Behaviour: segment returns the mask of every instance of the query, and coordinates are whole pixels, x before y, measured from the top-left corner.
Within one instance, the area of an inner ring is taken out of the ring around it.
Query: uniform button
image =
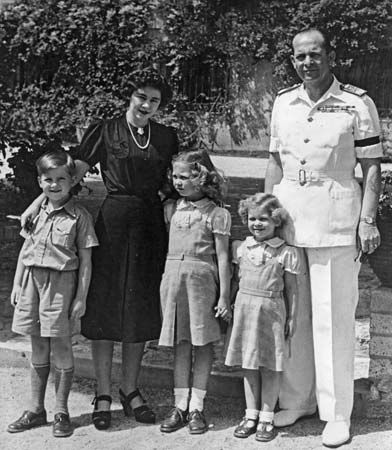
[[[308,120],[307,118],[308,122],[312,122],[313,121],[313,117],[308,117]]]
[[[305,161],[307,160],[303,159],[301,161],[300,159],[300,164],[303,165],[307,162]]]
[[[310,139],[309,138],[305,138],[304,141],[304,143],[306,143],[310,142]]]

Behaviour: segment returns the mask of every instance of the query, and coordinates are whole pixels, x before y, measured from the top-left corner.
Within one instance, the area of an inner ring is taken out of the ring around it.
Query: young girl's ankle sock
[[[189,411],[193,411],[197,409],[199,412],[203,411],[204,405],[204,399],[206,395],[206,390],[196,389],[198,388],[192,388],[191,391],[191,397],[189,405]]]
[[[47,383],[48,378],[50,371],[50,363],[39,364],[35,363],[31,363],[30,373],[31,383],[31,401],[30,410],[35,413],[41,412],[44,408],[44,401]]]
[[[255,409],[246,409],[245,412],[245,418],[248,419],[252,420],[257,421],[259,416],[260,411]]]
[[[259,421],[262,422],[267,422],[272,423],[274,418],[274,412],[260,411],[259,416]]]
[[[179,408],[183,411],[187,411],[188,410],[189,396],[189,388],[174,388],[175,404],[175,406]]]
[[[60,412],[68,414],[68,397],[71,389],[72,383],[73,378],[74,368],[72,367],[68,369],[60,369],[56,367],[55,370],[55,391],[56,395],[55,414]]]

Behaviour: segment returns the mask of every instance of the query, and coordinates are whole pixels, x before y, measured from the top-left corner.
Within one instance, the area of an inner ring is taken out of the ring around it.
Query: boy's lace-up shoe
[[[55,414],[54,418],[53,427],[53,436],[56,437],[67,437],[73,434],[73,428],[68,414],[60,412],[60,413]]]
[[[44,409],[39,413],[35,413],[27,410],[23,412],[21,417],[7,427],[7,431],[11,433],[23,432],[29,429],[41,426],[47,424],[46,413]]]
[[[200,434],[204,433],[208,430],[208,426],[205,419],[203,412],[196,409],[192,411],[191,411],[188,416],[189,426],[189,433],[192,434]]]
[[[168,414],[160,426],[160,431],[167,433],[173,432],[183,427],[187,424],[187,411],[184,411],[177,407],[174,407]]]

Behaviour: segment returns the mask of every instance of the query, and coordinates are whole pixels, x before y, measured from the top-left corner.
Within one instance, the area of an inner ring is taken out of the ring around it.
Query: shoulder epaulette
[[[289,92],[297,88],[301,85],[301,83],[297,83],[299,84],[296,84],[292,86],[282,89],[277,93],[278,96],[283,94],[287,92]]]
[[[364,96],[367,92],[367,91],[358,87],[354,86],[350,84],[341,84],[340,87],[340,89],[344,91],[361,97],[362,96]]]

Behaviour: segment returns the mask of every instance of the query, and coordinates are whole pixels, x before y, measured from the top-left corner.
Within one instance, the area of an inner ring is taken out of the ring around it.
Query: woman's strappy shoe
[[[122,404],[125,416],[131,416],[133,410],[136,421],[142,423],[154,424],[156,421],[155,413],[151,409],[146,403],[139,390],[137,389],[131,393],[127,395],[120,389],[119,391],[121,404]],[[141,398],[144,404],[136,408],[132,408],[131,401],[138,396]]]
[[[96,429],[100,430],[104,430],[109,428],[111,424],[111,411],[97,411],[99,401],[108,401],[111,405],[112,401],[111,396],[107,395],[102,395],[98,396],[96,395],[93,400],[92,404],[94,405],[94,410],[92,414],[92,420],[94,425]]]

